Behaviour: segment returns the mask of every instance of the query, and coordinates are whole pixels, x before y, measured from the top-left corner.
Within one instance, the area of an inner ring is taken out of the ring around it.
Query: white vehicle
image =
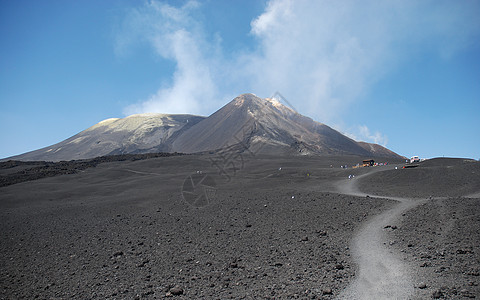
[[[420,160],[419,156],[412,156],[410,160],[410,163],[420,162]]]

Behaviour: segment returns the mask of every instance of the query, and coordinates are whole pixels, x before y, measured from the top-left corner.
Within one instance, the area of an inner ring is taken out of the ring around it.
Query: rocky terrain
[[[348,167],[362,161],[359,156],[285,157],[208,154],[200,155],[154,157],[119,160],[105,158],[103,162],[65,174],[12,184],[0,188],[0,227],[3,233],[0,238],[0,299],[56,298],[162,299],[173,297],[177,299],[335,299],[354,282],[360,271],[352,242],[371,219],[396,207],[397,201],[374,195],[403,197],[418,201],[417,205],[378,228],[383,246],[409,268],[413,291],[409,299],[465,299],[479,296],[479,235],[480,215],[478,191],[480,164],[474,161],[452,160],[427,161],[422,168],[402,169],[402,160],[391,159],[386,166],[353,169]],[[7,178],[25,168],[19,163],[11,169],[2,164],[1,175]],[[359,194],[346,192],[349,182],[355,182]],[[189,197],[198,194],[202,202],[190,202]],[[429,184],[419,184],[417,178],[425,178]],[[446,191],[442,195],[431,192],[439,189]],[[416,178],[412,172],[423,172]]]
[[[68,174],[74,174],[89,168],[96,167],[99,163],[122,161],[132,161],[160,157],[183,155],[179,153],[148,153],[146,154],[129,154],[106,156],[98,157],[91,159],[77,160],[56,162],[34,161],[16,161],[12,160],[0,162],[0,187],[27,181],[36,180],[42,178]]]
[[[414,269],[415,286],[420,299],[430,298],[463,299],[480,297],[480,227],[480,206],[479,202],[480,180],[480,167],[478,162],[468,159],[437,158],[420,163],[415,169],[395,170],[374,174],[361,181],[365,191],[379,195],[392,195],[417,199],[423,203],[406,212],[402,218],[384,230],[390,235],[387,242],[392,249],[399,251],[404,259],[412,263]]]

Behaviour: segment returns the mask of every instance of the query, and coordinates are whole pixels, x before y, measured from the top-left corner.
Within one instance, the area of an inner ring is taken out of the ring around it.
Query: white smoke
[[[130,11],[124,22],[124,30],[117,38],[117,52],[121,52],[138,42],[145,42],[151,45],[156,53],[164,59],[175,61],[175,71],[172,75],[172,83],[161,86],[158,91],[147,99],[131,105],[125,108],[124,112],[128,114],[150,112],[179,113],[203,113],[217,95],[219,86],[214,71],[217,62],[214,57],[208,54],[216,51],[216,45],[207,42],[202,26],[191,16],[199,7],[198,3],[191,1],[179,8],[155,1],[151,1],[144,6]]]
[[[302,113],[326,123],[340,123],[343,112],[367,93],[372,86],[401,63],[408,63],[410,58],[421,52],[448,58],[476,42],[480,31],[480,19],[477,15],[480,5],[478,1],[385,1],[367,0],[363,1],[273,0],[268,2],[263,13],[251,21],[251,33],[255,38],[254,50],[240,49],[227,61],[217,35],[205,33],[204,25],[195,16],[201,13],[202,5],[193,1],[179,7],[151,0],[144,6],[131,11],[127,16],[117,41],[117,49],[124,49],[140,40],[149,43],[161,58],[174,61],[176,65],[171,82],[165,83],[152,96],[126,108],[125,113],[153,112],[176,113],[209,113],[238,91],[254,93],[262,97],[268,97],[278,90]],[[385,146],[387,137],[378,132],[372,133],[362,124],[354,134]]]

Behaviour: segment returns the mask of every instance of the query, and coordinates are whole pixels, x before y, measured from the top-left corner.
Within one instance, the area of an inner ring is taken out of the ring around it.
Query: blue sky
[[[69,137],[107,118],[145,112],[210,114],[241,93],[251,92],[261,97],[269,97],[278,91],[301,113],[328,125],[357,140],[379,143],[402,155],[428,158],[442,156],[480,158],[480,20],[480,1],[369,1],[291,1],[283,0],[261,1],[136,1],[119,0],[99,1],[20,1],[0,1],[0,157],[7,157],[53,144]]]

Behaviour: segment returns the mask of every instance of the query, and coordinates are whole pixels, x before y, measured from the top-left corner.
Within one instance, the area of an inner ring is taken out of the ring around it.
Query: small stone
[[[233,263],[230,264],[230,268],[238,268],[238,264],[233,262]]]
[[[468,249],[457,249],[456,253],[459,254],[473,254],[474,252],[472,250]]]
[[[171,288],[169,292],[170,293],[172,294],[170,295],[182,295],[184,291],[183,290],[181,287],[177,286],[176,286],[172,288]]]
[[[124,254],[123,251],[118,251],[113,254],[114,257],[118,256],[122,256]]]
[[[383,227],[386,229],[391,229],[392,231],[397,229],[397,226],[395,225],[387,225]]]
[[[471,271],[467,273],[467,275],[474,276],[480,276],[480,272],[476,271]]]
[[[327,231],[321,230],[323,231],[318,231],[318,234],[321,236],[327,236]]]
[[[274,264],[275,267],[279,267],[283,266],[283,264],[279,262],[278,262]]]
[[[442,297],[443,295],[443,293],[439,290],[437,290],[432,293],[432,298],[434,299],[438,299]]]
[[[423,289],[427,288],[427,287],[426,283],[422,282],[421,282],[418,286],[419,289]]]
[[[308,236],[303,236],[305,237],[302,237],[301,241],[308,241],[308,239],[309,241]]]
[[[477,297],[466,289],[462,289],[460,292],[461,295],[466,298],[474,298]]]
[[[419,266],[422,267],[426,267],[430,266],[430,263],[426,262],[424,262]]]
[[[325,290],[324,288],[322,292],[323,294],[324,295],[332,295],[333,293],[332,289],[330,288],[325,288]]]

